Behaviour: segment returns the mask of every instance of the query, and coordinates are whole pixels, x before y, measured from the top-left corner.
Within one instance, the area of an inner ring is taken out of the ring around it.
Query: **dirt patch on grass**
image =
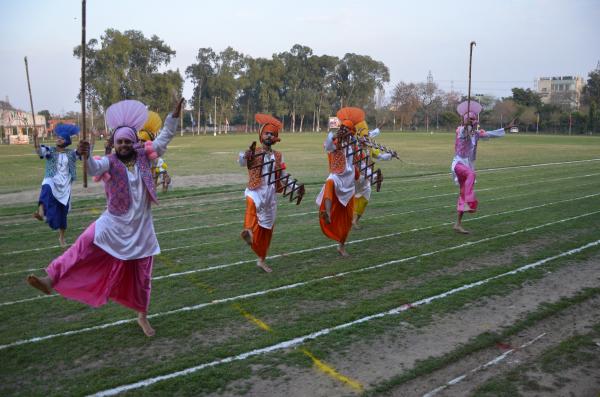
[[[247,176],[241,172],[234,174],[218,174],[196,175],[181,176],[175,175],[172,176],[173,189],[183,188],[220,186],[227,185],[244,184],[247,180]],[[8,205],[12,204],[35,203],[39,197],[40,189],[17,192],[0,194],[0,201]],[[72,189],[72,197],[83,198],[92,198],[104,196],[104,183],[94,183],[89,177],[88,182],[88,188],[83,188],[80,182],[74,183]]]
[[[536,309],[542,303],[557,302],[561,297],[573,295],[585,287],[597,287],[600,279],[597,263],[600,257],[596,257],[592,260],[564,266],[554,272],[548,272],[544,278],[529,282],[526,287],[520,288],[504,296],[491,297],[464,307],[459,311],[437,316],[431,324],[420,328],[408,327],[399,321],[397,329],[350,346],[348,349],[330,355],[326,361],[340,373],[358,381],[367,387],[371,387],[413,368],[417,361],[446,354],[483,332],[496,332],[514,323]],[[275,380],[252,379],[248,395],[264,395],[273,394],[291,396],[332,396],[353,394],[353,390],[319,371],[285,367],[285,375]],[[594,312],[586,311],[569,320],[574,324],[581,324],[592,319],[600,321],[600,310]],[[411,390],[402,389],[400,395],[418,395],[416,386]],[[450,379],[440,378],[436,381],[443,383]],[[429,380],[425,385],[431,388],[433,381]]]

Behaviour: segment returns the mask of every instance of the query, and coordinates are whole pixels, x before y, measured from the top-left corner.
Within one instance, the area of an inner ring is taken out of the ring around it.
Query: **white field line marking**
[[[427,393],[422,396],[424,397],[432,397],[441,391],[447,388],[460,382],[469,376],[475,373],[488,368],[494,365],[498,364],[502,361],[508,356],[518,350],[522,350],[532,344],[546,335],[546,333],[543,333],[529,341],[523,344],[517,348],[513,348],[507,351],[484,364],[477,366],[479,367],[474,368],[468,372],[449,381],[445,384],[434,389]]]
[[[599,193],[584,196],[531,206],[518,209],[505,211],[483,215],[463,220],[463,222],[469,222],[494,216],[498,216],[540,208],[553,205],[595,197],[600,195]],[[250,260],[244,260],[226,264],[210,266],[205,268],[197,269],[174,273],[155,277],[151,280],[158,280],[201,272],[205,272],[250,263],[255,263],[254,259]],[[413,229],[360,239],[347,242],[347,245],[384,238],[397,236],[403,234],[411,233],[454,224],[453,221],[436,225],[432,225],[420,228],[413,228]],[[269,256],[266,259],[270,260],[288,256],[321,250],[337,246],[337,244],[326,245],[315,247]],[[4,276],[38,270],[43,270],[43,268],[31,269],[23,271],[18,271],[0,274],[0,276]],[[174,247],[169,250],[179,249],[181,247]]]
[[[580,215],[544,224],[474,241],[421,254],[389,261],[379,264],[344,272],[300,282],[285,285],[265,290],[248,293],[237,296],[218,299],[208,302],[204,302],[196,305],[183,307],[168,311],[151,314],[147,318],[156,318],[183,312],[195,311],[210,306],[260,296],[279,291],[294,289],[305,285],[367,271],[382,268],[387,266],[405,262],[420,258],[432,256],[442,252],[451,251],[501,238],[518,234],[577,219],[599,213],[600,210],[594,212]],[[102,329],[133,322],[138,320],[135,318],[119,320],[115,322],[74,330],[16,341],[4,345],[0,345],[0,350],[15,346],[51,339],[58,337],[76,334]]]
[[[393,309],[360,318],[356,320],[328,328],[262,348],[253,350],[236,355],[191,367],[182,370],[109,389],[93,394],[93,396],[111,396],[127,391],[149,386],[159,382],[191,374],[206,368],[235,361],[240,361],[255,356],[279,350],[288,349],[299,345],[308,340],[312,340],[338,330],[344,329],[376,319],[398,314],[415,307],[425,305],[437,300],[442,299],[454,294],[486,284],[492,281],[538,267],[550,261],[566,256],[578,253],[586,249],[600,244],[600,239],[582,246],[541,260],[498,275],[452,289],[445,292],[416,301],[412,303],[402,305]]]
[[[512,210],[504,211],[496,213],[483,215],[464,220],[462,222],[467,222],[474,221],[491,217],[526,211],[533,209],[541,208],[552,205],[600,196],[600,193],[597,193],[572,199],[569,199]],[[355,240],[347,242],[347,245],[354,244],[385,238],[394,237],[399,235],[428,230],[437,227],[445,226],[455,224],[453,221],[433,225],[376,236]],[[247,263],[254,263],[255,259],[220,265],[216,265],[204,268],[169,274],[162,276],[154,277],[153,280],[158,280],[201,272],[205,272],[229,267]],[[337,246],[337,244],[326,245],[299,250],[286,253],[269,256],[265,259],[270,260],[282,257],[321,250]]]
[[[452,205],[441,206],[424,208],[397,213],[387,214],[379,216],[369,217],[369,219],[378,219],[414,213],[454,207],[456,205],[452,204]],[[161,249],[161,252],[173,251],[176,250],[196,247],[200,246],[213,244],[215,242],[205,242],[201,243],[183,246]],[[532,192],[520,194],[486,199],[487,202],[492,201],[499,201],[522,196],[532,195]],[[42,270],[45,268],[35,268],[33,269],[21,270],[12,272],[0,273],[0,277]],[[276,257],[289,255],[294,253],[285,253],[278,256],[270,256],[266,259],[272,259]],[[301,216],[308,213],[299,213],[297,214],[290,214],[289,217],[297,216]],[[577,188],[590,185],[591,184],[585,184],[574,186]],[[249,263],[253,261],[243,261],[241,262],[237,262],[234,264]],[[474,220],[479,219],[479,217],[476,217],[469,220]],[[221,240],[217,242],[220,243],[229,240]],[[324,248],[332,247],[334,245],[329,245]],[[309,213],[318,213],[316,211]]]
[[[542,179],[531,182],[481,189],[476,190],[479,192],[494,190],[509,189],[522,186],[529,186],[533,184],[537,184],[551,182],[574,179],[587,178],[600,175],[600,173],[589,174],[565,177],[557,178]],[[239,221],[229,222],[212,225],[208,225],[196,226],[195,229],[179,229],[163,231],[155,234],[164,234],[187,231],[190,230],[207,229],[215,227],[220,227],[234,225],[244,223]],[[205,213],[205,210],[200,212],[191,212],[187,214],[168,217],[162,217],[154,218],[155,221],[169,220],[179,218],[187,218],[192,215]],[[406,200],[420,200],[424,199],[448,196],[453,196],[457,194],[456,192],[438,194],[427,196],[406,198]],[[303,216],[318,213],[318,211],[310,211],[284,215],[279,216],[283,218]],[[393,203],[397,203],[398,199],[393,200],[379,201],[373,204],[377,205]],[[233,208],[235,209],[224,210],[220,212],[242,211],[244,208]],[[84,230],[88,226],[72,229],[75,230]],[[33,235],[39,235],[47,233],[45,232],[33,233]],[[386,192],[397,192],[401,190],[389,190]],[[9,238],[12,236],[2,236],[0,239]],[[381,217],[370,218],[375,220]],[[53,245],[53,248],[58,247]]]
[[[562,162],[542,163],[526,165],[501,167],[499,168],[490,168],[477,170],[477,172],[492,172],[501,170],[505,170],[525,168],[549,166],[557,165],[572,164],[587,162],[600,161],[600,157],[594,159],[590,159],[570,161]],[[438,173],[419,177],[409,178],[394,178],[386,183],[409,183],[413,181],[433,179],[445,176],[451,175],[451,173]],[[157,207],[154,211],[157,211],[176,208],[182,208],[191,205],[203,205],[220,204],[229,201],[235,201],[240,200],[237,198],[231,198],[222,200],[217,203],[213,202],[208,202],[193,204],[193,202],[187,205],[181,205]],[[84,216],[88,216],[91,209],[86,207],[85,210],[88,213],[76,214],[71,215],[70,217]],[[16,224],[0,224],[0,227],[5,226],[14,226],[23,225],[23,223],[18,223]],[[232,192],[219,192],[218,194],[232,194]],[[168,198],[162,200],[177,200],[177,198],[172,199]],[[16,217],[21,215],[13,215]],[[0,216],[1,219],[5,216]],[[181,199],[187,199],[185,197]]]
[[[600,175],[600,173],[595,173],[578,176],[555,178],[538,180],[533,182],[489,188],[478,189],[478,192],[512,188],[523,186],[528,186],[535,184],[560,181],[561,180],[567,180],[585,178]],[[161,234],[186,231],[200,229],[214,228],[238,224],[243,224],[240,220],[212,225],[205,225],[194,227],[197,229],[177,229],[169,231],[158,232],[157,235]],[[418,200],[446,196],[456,195],[456,192],[447,193],[413,198],[409,198],[406,200]],[[187,214],[169,217],[158,218],[154,218],[155,221],[164,220],[169,220],[179,218],[188,217],[191,215],[204,213],[202,212],[192,212]],[[311,214],[317,214],[318,210],[306,212],[289,214],[280,216],[280,218],[295,217],[303,216]],[[397,200],[379,201],[373,204],[378,205],[399,202]],[[411,211],[389,215],[393,216],[423,211],[424,210],[413,210]],[[245,208],[232,209],[220,211],[220,212],[241,211]],[[183,247],[167,249],[162,251],[193,247],[192,245]],[[386,217],[386,215],[371,217],[368,219],[378,219]],[[85,230],[88,226],[72,229],[75,230]],[[12,236],[2,236],[0,239],[9,238]],[[447,208],[452,206],[443,206],[437,208]],[[578,187],[587,186],[588,184],[575,186]],[[202,243],[197,245],[213,244],[211,243]],[[489,199],[485,201],[492,201],[495,199]],[[426,210],[431,210],[435,208],[427,208]],[[58,246],[54,246],[50,248],[55,248]],[[506,196],[509,198],[514,196]],[[388,192],[393,191],[388,189]]]
[[[41,295],[31,298],[30,298],[8,302],[6,302],[0,303],[0,306],[5,306],[17,304],[32,301],[48,298],[56,297],[61,295],[55,294],[51,294],[53,295]]]

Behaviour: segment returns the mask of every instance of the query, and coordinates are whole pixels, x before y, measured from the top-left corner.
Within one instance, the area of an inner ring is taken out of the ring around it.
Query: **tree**
[[[44,116],[46,121],[46,127],[47,129],[50,125],[49,121],[51,118],[52,117],[49,111],[50,110],[41,110],[36,114]]]
[[[540,95],[528,88],[524,89],[515,87],[516,88],[512,88],[512,98],[516,104],[527,107],[531,106],[539,109],[542,105],[541,99]]]
[[[158,72],[159,68],[169,64],[176,52],[155,35],[147,39],[140,31],[130,30],[123,32],[113,29],[107,29],[100,39],[101,45],[96,39],[92,39],[87,43],[86,54],[86,91],[87,99],[91,105],[105,109],[112,103],[125,99],[136,99],[146,103],[151,102],[155,110],[165,113],[171,108],[173,97],[181,95],[183,81],[178,72],[169,71],[162,73]],[[81,45],[74,48],[74,57],[81,58]]]
[[[590,105],[589,104],[588,123],[588,128],[590,133],[591,133],[595,132],[597,120],[597,106],[595,101],[592,101]]]
[[[535,108],[530,106],[531,107],[528,107],[524,108],[519,118],[519,120],[525,125],[526,133],[528,130],[529,126],[530,126],[536,122],[537,118],[537,113]]]
[[[202,118],[202,105],[203,99],[205,104],[204,113],[207,114],[207,105],[208,93],[207,88],[208,80],[213,77],[215,73],[214,66],[216,63],[217,56],[211,47],[206,48],[199,48],[196,59],[197,63],[191,65],[186,68],[186,75],[192,82],[194,89],[192,100],[193,107],[197,116],[198,131],[199,131]]]
[[[400,131],[403,131],[404,124],[411,125],[414,117],[420,105],[417,84],[401,82],[394,87],[391,103],[393,110],[400,119]]]
[[[517,116],[518,108],[514,101],[510,99],[504,99],[497,102],[492,109],[490,115],[492,120],[502,127],[507,123]]]
[[[600,103],[600,61],[595,70],[591,71],[588,75],[588,79],[586,84],[583,89],[583,104],[590,104],[594,101],[598,106]]]
[[[436,83],[434,82],[432,73],[429,70],[426,83],[419,83],[417,86],[417,95],[424,114],[426,129],[429,132],[429,127],[430,117],[433,111],[440,110],[442,104],[441,91]]]
[[[389,69],[381,62],[375,60],[368,56],[347,53],[340,61],[336,68],[335,81],[337,96],[340,100],[339,107],[349,106],[366,107],[372,102],[376,89],[383,88],[383,84],[389,81]]]

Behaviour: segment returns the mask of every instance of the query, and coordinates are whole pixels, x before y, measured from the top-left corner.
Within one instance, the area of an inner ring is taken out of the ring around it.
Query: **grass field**
[[[515,366],[503,360],[439,390],[447,395],[528,395],[538,390],[557,395],[600,390],[598,371],[600,312],[600,139],[594,137],[516,136],[480,143],[478,155],[478,213],[465,216],[471,236],[453,234],[457,190],[448,174],[454,146],[452,134],[384,133],[379,142],[397,149],[403,161],[379,162],[385,177],[381,192],[373,194],[361,230],[351,231],[349,242],[350,259],[341,259],[319,228],[314,200],[327,174],[321,134],[284,134],[278,149],[283,152],[290,174],[307,184],[307,194],[299,207],[281,199],[268,262],[275,271],[268,275],[257,270],[254,255],[239,238],[244,214],[243,185],[222,182],[235,175],[244,180],[245,170],[233,163],[238,151],[246,149],[255,136],[176,137],[166,156],[177,189],[163,196],[153,212],[162,253],[155,258],[151,318],[158,335],[147,339],[134,321],[135,314],[111,302],[98,310],[55,296],[41,296],[25,284],[24,278],[31,270],[41,275],[45,266],[61,252],[54,232],[31,218],[34,202],[4,203],[0,211],[0,395],[87,395],[105,391],[133,395],[285,395],[289,396],[376,395],[422,395],[509,350],[506,346],[527,346],[514,351],[534,375],[526,379],[511,373]],[[37,189],[43,175],[43,163],[31,154],[31,148],[2,146],[0,160],[5,177],[0,180],[0,195]],[[69,243],[103,211],[105,201],[100,197],[74,198],[66,237]],[[580,360],[566,360],[570,372],[557,375],[547,357],[569,357],[570,351],[582,351]],[[181,186],[176,178],[196,175],[209,176],[220,186]],[[545,373],[547,383],[535,382]]]

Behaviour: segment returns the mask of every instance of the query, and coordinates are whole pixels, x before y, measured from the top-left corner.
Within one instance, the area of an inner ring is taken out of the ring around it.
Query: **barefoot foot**
[[[464,234],[470,234],[470,232],[462,227],[462,225],[457,225],[456,223],[453,227],[453,228],[457,233]]]
[[[338,253],[343,257],[348,257],[350,256],[348,252],[346,250],[344,245],[343,244],[339,244],[337,248]]]
[[[33,213],[33,217],[38,220],[41,221],[43,221],[43,218],[41,214],[37,211]]]
[[[45,294],[50,295],[52,292],[52,283],[49,277],[40,278],[34,275],[29,275],[26,280],[28,284],[44,293]]]
[[[258,267],[267,273],[271,273],[272,271],[272,270],[264,261],[264,260],[259,259],[257,262],[257,267]]]
[[[137,321],[146,336],[151,337],[155,335],[155,331],[151,326],[145,314],[143,314],[139,313]]]
[[[357,230],[361,230],[363,228],[357,223],[359,222],[352,222],[352,228]]]

